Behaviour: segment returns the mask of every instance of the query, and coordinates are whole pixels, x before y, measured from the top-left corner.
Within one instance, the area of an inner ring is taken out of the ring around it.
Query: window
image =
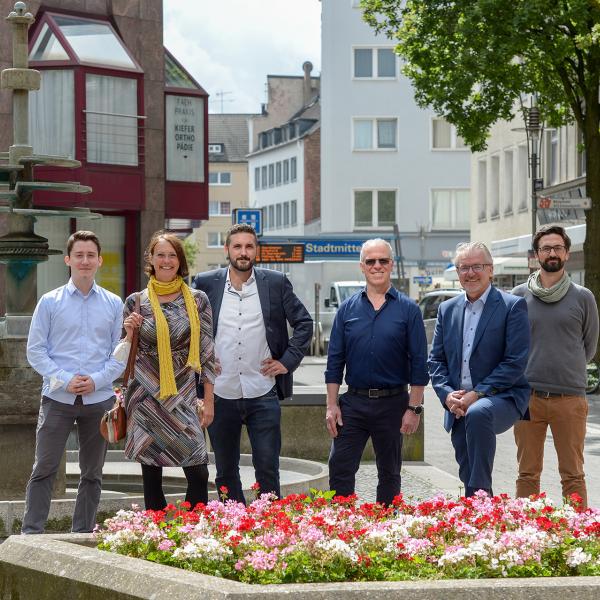
[[[375,78],[386,79],[394,79],[397,75],[397,61],[393,47],[387,48],[354,48],[353,52],[354,60],[354,78],[363,79],[371,79]]]
[[[354,150],[371,150],[375,149],[396,150],[397,126],[397,119],[354,119],[354,141],[353,146]]]
[[[354,227],[390,227],[394,225],[396,221],[396,192],[392,190],[364,190],[354,192]]]
[[[549,150],[548,157],[548,176],[549,184],[552,185],[558,183],[559,179],[559,137],[559,133],[557,129],[553,129],[548,132]]]
[[[578,126],[577,128],[577,135],[576,162],[577,176],[580,177],[586,174],[586,157],[585,142],[583,132]]]
[[[268,188],[267,187],[267,167],[266,165],[261,167],[261,185],[262,189]]]
[[[513,168],[513,150],[504,152],[504,172],[503,193],[503,211],[505,215],[509,215],[513,213],[513,185],[514,181]]]
[[[254,189],[259,191],[260,187],[260,169],[261,168],[257,167],[254,170]]]
[[[30,108],[29,113],[29,130],[31,143],[37,154],[56,154],[75,158],[75,120],[74,79],[73,70],[41,70],[41,85],[39,90],[30,92],[29,97]]]
[[[279,204],[275,205],[276,213],[276,228],[279,228],[278,229],[282,227],[282,206],[279,202]]]
[[[209,184],[214,185],[231,185],[231,172],[209,172]]]
[[[290,159],[290,178],[291,182],[295,182],[297,178],[297,161],[296,157],[294,157]]]
[[[274,164],[269,164],[268,167],[268,181],[269,187],[273,187],[274,185]]]
[[[223,153],[223,144],[208,144],[208,153],[211,154],[219,154]]]
[[[457,189],[438,189],[432,190],[431,199],[431,226],[432,230],[442,230],[461,229],[468,230],[470,226],[469,214],[470,192],[468,189],[463,190]]]
[[[518,161],[517,165],[518,171],[518,179],[517,183],[518,189],[518,212],[524,212],[528,210],[528,200],[529,196],[528,185],[528,162],[527,145],[522,145],[518,147]]]
[[[283,202],[283,227],[289,227],[290,225],[290,206],[289,202],[285,202],[284,204]]]
[[[137,81],[134,79],[86,74],[86,115],[87,161],[93,163],[127,165],[138,166]]]
[[[500,166],[500,161],[499,156],[492,156],[491,158],[490,189],[490,218],[494,219],[499,217],[499,188],[500,180],[499,176]]]
[[[289,160],[287,159],[283,161],[283,183],[285,184],[289,183]]]
[[[207,234],[207,247],[212,248],[219,248],[224,245],[224,241],[221,232],[213,232],[209,231]]]
[[[290,204],[290,225],[292,226],[296,226],[297,224],[297,200],[292,200]]]
[[[282,166],[280,161],[276,163],[276,184],[277,186],[281,185],[282,179]]]
[[[487,162],[484,160],[478,162],[478,221],[485,221],[487,217]]]
[[[446,150],[451,149],[465,149],[466,147],[463,139],[457,134],[455,126],[450,124],[444,118],[432,118],[432,149],[442,149]]]
[[[275,218],[275,205],[270,205],[268,208],[268,217],[269,227],[270,229],[274,229],[276,225]]]
[[[231,215],[231,203],[228,201],[209,201],[209,216],[226,216]]]

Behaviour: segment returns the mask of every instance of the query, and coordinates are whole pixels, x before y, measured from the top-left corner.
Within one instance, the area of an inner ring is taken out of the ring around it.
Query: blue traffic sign
[[[432,276],[413,276],[413,282],[414,284],[425,285],[431,285],[432,283]]]
[[[233,210],[232,219],[234,224],[244,224],[251,225],[256,231],[257,236],[262,236],[263,232],[263,224],[262,209],[246,209],[239,208]]]

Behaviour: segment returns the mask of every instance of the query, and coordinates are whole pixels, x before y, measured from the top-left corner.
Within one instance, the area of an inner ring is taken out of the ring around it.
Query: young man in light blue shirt
[[[96,235],[89,231],[78,231],[70,236],[64,261],[71,271],[69,283],[42,295],[33,314],[27,345],[27,358],[32,367],[43,377],[42,396],[36,435],[35,461],[26,492],[26,504],[21,533],[43,533],[50,509],[52,488],[71,429],[76,422],[79,445],[79,461],[81,473],[73,517],[72,532],[89,532],[93,530],[101,492],[102,470],[108,445],[98,432],[101,415],[114,404],[113,382],[124,371],[124,365],[113,357],[112,353],[121,336],[123,303],[119,297],[97,285],[94,278],[102,262],[100,243]]]

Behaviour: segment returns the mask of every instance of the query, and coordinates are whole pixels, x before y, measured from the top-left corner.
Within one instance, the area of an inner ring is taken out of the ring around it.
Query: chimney
[[[313,68],[313,64],[309,61],[305,61],[302,66],[304,72],[303,89],[303,106],[307,106],[310,102],[312,98],[312,91],[311,72]]]

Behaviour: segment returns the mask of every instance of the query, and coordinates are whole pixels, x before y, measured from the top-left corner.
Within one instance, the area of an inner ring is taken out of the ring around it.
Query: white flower
[[[173,553],[173,558],[192,559],[200,559],[207,558],[213,560],[223,559],[228,555],[232,554],[232,550],[224,546],[217,540],[212,538],[197,538],[192,541],[188,542],[184,547],[176,549]]]
[[[318,540],[314,546],[324,551],[332,553],[346,558],[353,562],[358,562],[358,556],[354,550],[345,542],[339,539],[333,539],[329,540]]]
[[[590,562],[593,558],[591,554],[584,552],[582,548],[578,547],[567,553],[566,562],[568,566],[572,567],[576,567],[582,564]]]

